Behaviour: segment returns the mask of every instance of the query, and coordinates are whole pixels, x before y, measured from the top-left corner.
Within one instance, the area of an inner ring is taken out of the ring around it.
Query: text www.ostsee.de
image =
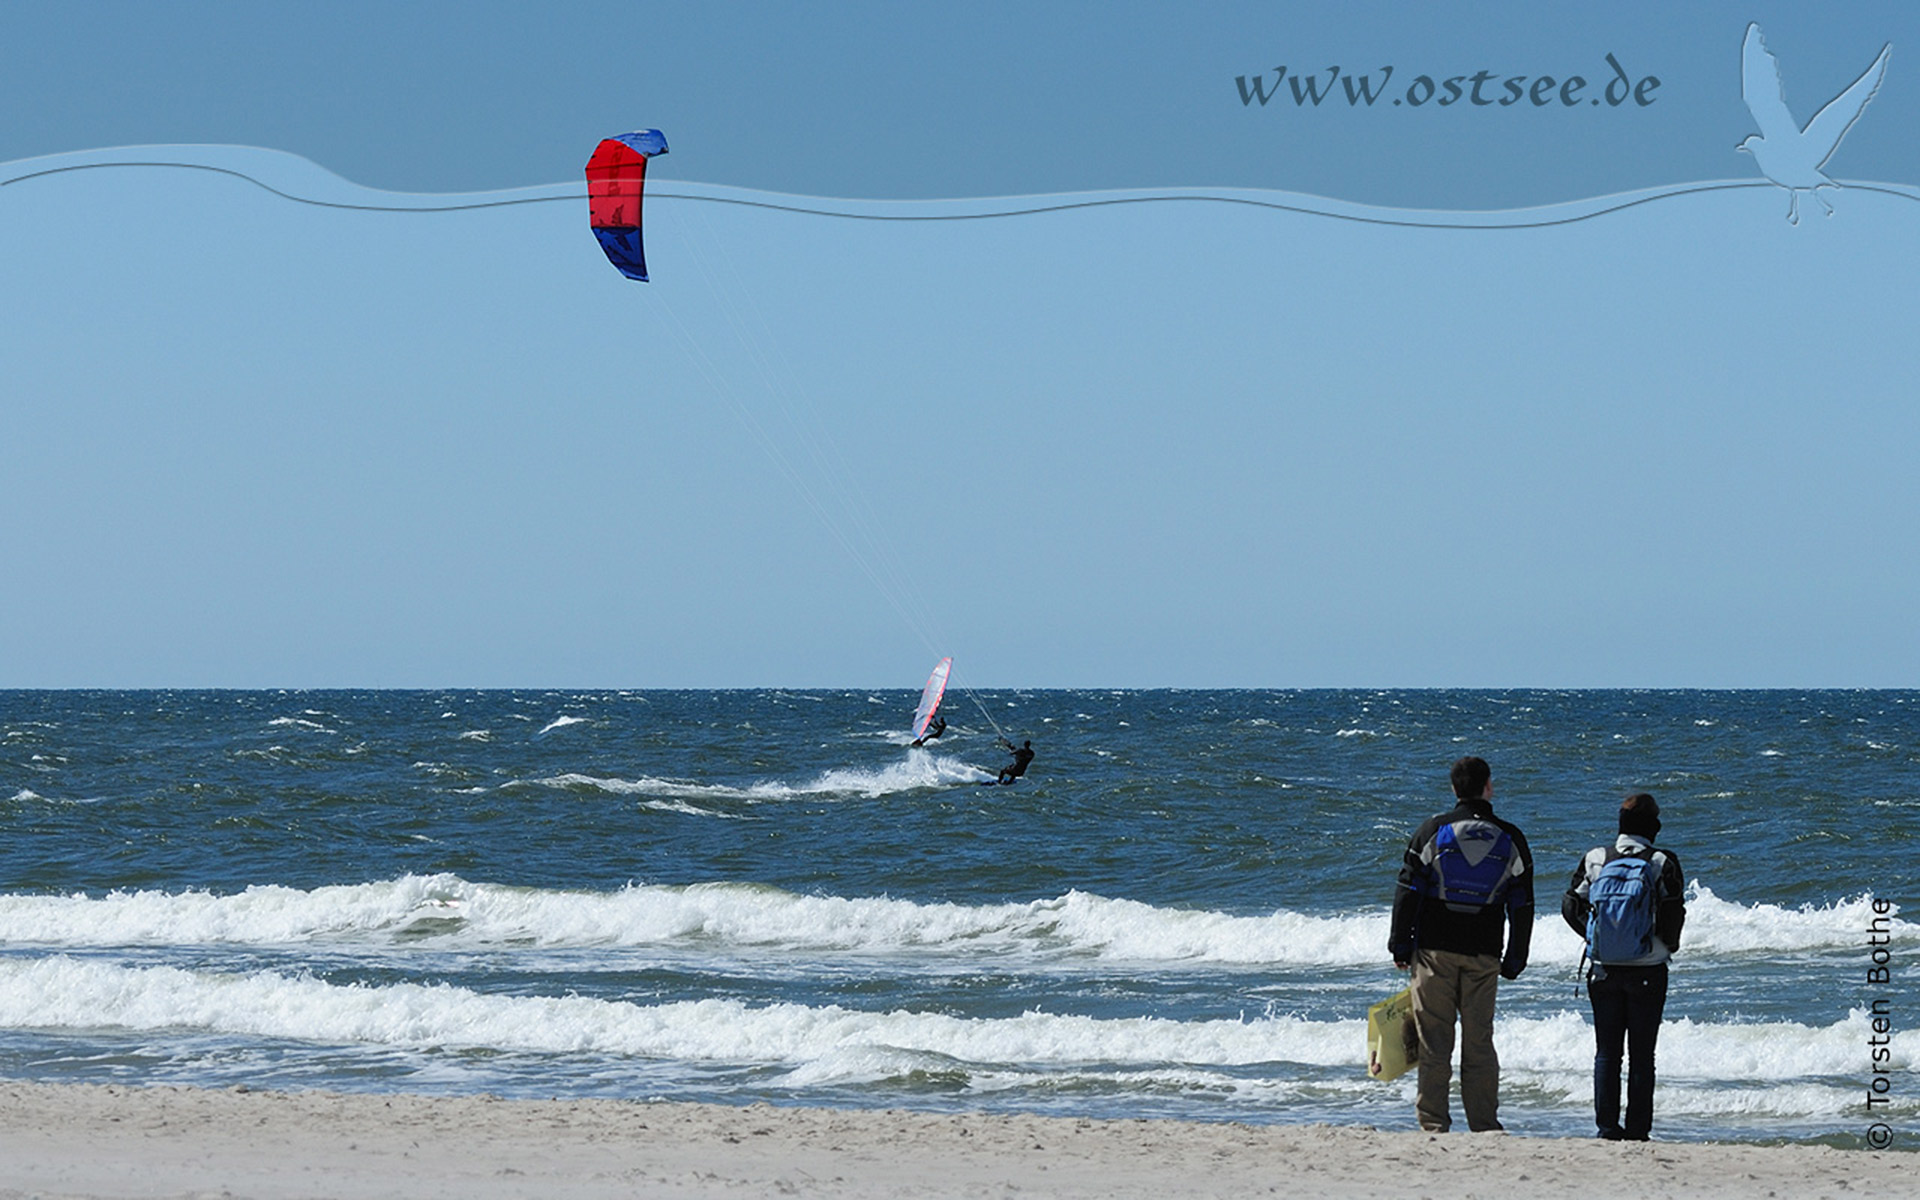
[[[1426,74],[1418,75],[1390,100],[1392,106],[1447,108],[1464,102],[1469,108],[1507,108],[1524,104],[1535,108],[1593,106],[1645,108],[1655,103],[1661,78],[1646,74],[1635,81],[1611,52],[1604,56],[1611,73],[1603,84],[1578,74],[1564,76],[1511,74],[1503,76],[1488,70],[1439,78]],[[1284,64],[1253,76],[1237,75],[1235,83],[1244,107],[1291,99],[1295,108],[1319,107],[1326,100],[1345,100],[1348,107],[1370,107],[1389,97],[1395,67],[1383,66],[1378,73],[1351,74],[1336,65],[1306,74],[1292,73]]]

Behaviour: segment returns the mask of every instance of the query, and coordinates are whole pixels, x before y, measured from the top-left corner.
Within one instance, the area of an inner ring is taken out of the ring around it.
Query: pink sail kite
[[[952,657],[942,659],[935,667],[925,685],[915,713],[912,728],[915,740],[924,739],[944,696],[952,665]]]

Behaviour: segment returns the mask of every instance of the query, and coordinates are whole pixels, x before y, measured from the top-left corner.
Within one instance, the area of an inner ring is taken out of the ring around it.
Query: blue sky
[[[1796,226],[1736,143],[1754,128],[1740,96],[1739,45],[1748,19],[1761,22],[1802,121],[1893,43],[1888,80],[1828,166],[1839,180],[1920,185],[1903,6],[1634,6],[1550,19],[1536,6],[1142,6],[984,6],[941,17],[897,7],[565,5],[538,19],[515,6],[98,5],[84,24],[65,7],[25,2],[0,10],[0,177],[158,155],[75,153],[164,142],[266,149],[172,151],[310,197],[406,208],[391,195],[546,187],[536,204],[453,213],[328,211],[208,171],[97,168],[0,186],[0,341],[10,474],[0,544],[15,581],[0,600],[0,686],[915,686],[941,653],[967,686],[1912,686],[1920,660],[1913,524],[1916,367],[1906,329],[1920,200],[1847,186]],[[1651,105],[1399,107],[1243,105],[1234,78],[1277,67],[1419,74],[1608,78],[1607,56],[1660,83]],[[567,190],[598,137],[650,124],[669,134],[647,214],[651,285],[626,283],[602,261]],[[1131,189],[1128,204],[977,220],[881,221],[740,207],[741,189],[834,199],[856,216],[940,215],[932,199]],[[1413,228],[1345,218],[1563,205],[1646,188],[1641,206],[1538,229]]]
[[[184,142],[266,146],[302,155],[368,187],[405,190],[475,190],[548,183],[573,176],[601,130],[657,126],[674,137],[666,172],[676,178],[819,195],[901,198],[1007,194],[1143,186],[1241,186],[1286,189],[1376,204],[1448,208],[1509,207],[1751,172],[1731,148],[1748,128],[1738,86],[1740,34],[1749,20],[1764,25],[1802,119],[1853,79],[1888,41],[1896,46],[1894,74],[1835,165],[1845,178],[1915,182],[1920,94],[1899,66],[1920,14],[1901,0],[1840,4],[1698,1],[1547,5],[1528,0],[1420,3],[981,3],[947,6],[882,3],[490,3],[485,0],[339,0],[314,6],[199,0],[174,3],[11,0],[0,20],[0,161],[100,146]],[[1633,112],[1460,106],[1409,111],[1243,107],[1234,79],[1275,68],[1463,75],[1607,77],[1609,52],[1635,77],[1659,76],[1658,102]]]

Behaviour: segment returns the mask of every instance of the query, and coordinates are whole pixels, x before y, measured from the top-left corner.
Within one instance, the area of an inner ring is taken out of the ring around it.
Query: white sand
[[[459,1198],[528,1197],[1174,1197],[1278,1195],[1346,1197],[1525,1197],[1595,1195],[1740,1197],[1892,1196],[1920,1194],[1920,1156],[1807,1147],[1614,1143],[1459,1133],[1441,1136],[1330,1126],[1272,1127],[1133,1121],[590,1101],[545,1101],[0,1084],[0,1198],[35,1197]]]

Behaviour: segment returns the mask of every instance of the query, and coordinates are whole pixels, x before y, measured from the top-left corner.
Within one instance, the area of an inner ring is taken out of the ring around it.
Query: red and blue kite
[[[649,129],[601,140],[586,166],[591,226],[609,261],[628,278],[644,282],[648,280],[641,236],[641,210],[647,159],[667,153],[667,141],[659,130]]]

